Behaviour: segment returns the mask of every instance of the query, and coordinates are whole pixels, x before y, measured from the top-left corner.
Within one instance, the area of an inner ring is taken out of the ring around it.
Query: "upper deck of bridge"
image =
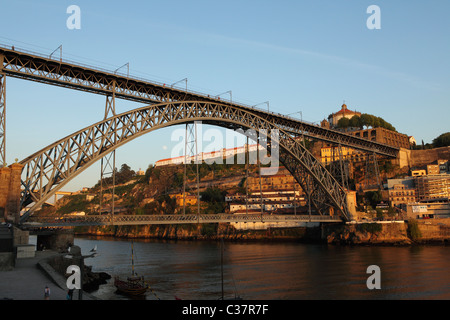
[[[377,142],[358,137],[339,131],[325,128],[303,120],[299,120],[289,116],[264,110],[256,107],[243,104],[202,93],[186,89],[185,90],[161,83],[132,76],[119,72],[114,72],[59,58],[52,58],[51,56],[16,48],[9,48],[0,44],[0,72],[13,77],[109,96],[113,95],[118,98],[150,104],[180,101],[205,101],[218,103],[241,109],[246,112],[251,112],[275,124],[280,128],[297,136],[302,136],[344,146],[389,157],[396,157],[399,152],[398,148]]]

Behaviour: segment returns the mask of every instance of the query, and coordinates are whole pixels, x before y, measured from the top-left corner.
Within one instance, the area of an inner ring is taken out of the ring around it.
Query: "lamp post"
[[[228,91],[227,91],[215,96],[217,98],[219,98],[221,95],[226,94],[230,94],[230,102],[232,102],[232,91],[230,90]]]
[[[187,83],[188,79],[186,78],[183,79],[178,81],[172,84],[171,87],[172,89],[174,86],[174,85],[184,81],[186,84],[186,93],[187,91]]]
[[[115,75],[117,71],[126,66],[127,66],[127,77],[129,77],[129,64],[128,62],[126,63],[120,67],[115,70],[114,73]]]
[[[53,54],[59,49],[60,53],[60,62],[62,62],[62,45],[61,45],[53,51],[49,56],[50,60],[51,59]],[[14,48],[13,49],[14,51]]]
[[[269,101],[265,101],[267,102],[263,102],[252,106],[253,107],[255,107],[262,104],[267,104],[268,110],[269,113]]]
[[[299,113],[300,114],[300,118],[302,122],[302,111],[296,111],[298,112],[294,112],[286,115],[288,116]]]

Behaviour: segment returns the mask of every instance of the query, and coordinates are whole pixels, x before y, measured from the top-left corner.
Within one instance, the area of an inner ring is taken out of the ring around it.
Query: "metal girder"
[[[74,89],[106,95],[111,95],[114,89],[116,97],[124,99],[146,103],[156,103],[182,101],[206,101],[228,105],[241,109],[246,112],[252,112],[264,119],[278,126],[279,128],[298,136],[303,135],[309,138],[345,146],[364,151],[372,152],[389,157],[396,157],[398,153],[398,148],[351,135],[338,131],[324,128],[313,124],[286,116],[230,101],[225,101],[209,95],[191,91],[178,89],[164,84],[136,78],[70,62],[51,59],[47,56],[0,47],[0,56],[4,57],[1,67],[4,73],[10,76],[59,86]]]
[[[111,153],[101,158],[100,181],[99,204],[99,213],[101,213],[105,210],[110,212],[111,215],[113,215],[115,211],[115,188],[116,166],[116,158],[115,149]],[[115,91],[113,87],[113,94],[106,97],[106,101],[104,119],[106,119],[112,116],[116,116],[115,107]],[[104,196],[109,194],[110,198],[105,201]],[[109,204],[109,210],[108,207],[108,202]],[[113,86],[115,85],[113,82]]]
[[[2,74],[0,69],[0,167],[6,166],[6,75]]]
[[[346,201],[346,194],[339,184],[324,167],[298,140],[293,138],[288,132],[281,130],[275,125],[250,112],[227,105],[201,101],[183,101],[152,105],[132,110],[101,121],[64,138],[35,153],[20,162],[24,167],[22,174],[22,185],[24,189],[21,202],[23,207],[33,203],[29,212],[22,217],[22,221],[26,220],[30,213],[69,181],[100,158],[128,142],[142,135],[157,129],[178,124],[197,121],[232,129],[252,129],[257,128],[267,133],[277,129],[279,133],[280,160],[299,182],[301,180],[299,167],[303,168],[315,181],[333,205],[342,215],[344,219],[350,220],[349,212]]]
[[[22,225],[25,229],[48,227],[81,226],[119,225],[177,224],[217,223],[256,222],[270,223],[283,222],[339,222],[343,221],[339,217],[321,216],[295,215],[239,214],[204,214],[198,215],[191,214],[187,215],[121,215],[115,216],[113,221],[109,215],[93,215],[73,217],[40,216],[34,219],[34,217]]]

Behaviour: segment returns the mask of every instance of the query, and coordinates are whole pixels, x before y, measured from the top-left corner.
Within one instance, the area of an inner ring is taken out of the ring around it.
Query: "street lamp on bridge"
[[[117,71],[126,66],[127,66],[127,77],[129,77],[129,62],[126,63],[120,67],[115,70],[114,73],[115,75]]]
[[[294,112],[286,115],[288,116],[293,115],[298,113],[299,115],[300,113],[300,118],[302,122],[302,111],[296,111],[298,112]]]
[[[253,107],[255,107],[262,104],[267,104],[268,110],[269,113],[269,101],[265,101],[267,102],[263,102],[252,106]]]
[[[186,84],[186,93],[187,91],[187,83],[188,79],[186,78],[183,79],[176,82],[171,85],[171,88],[175,87],[173,86],[181,82],[185,82]]]
[[[232,102],[232,91],[230,90],[228,91],[227,91],[215,96],[217,98],[218,98],[222,95],[225,94],[229,94],[230,96],[230,102]]]

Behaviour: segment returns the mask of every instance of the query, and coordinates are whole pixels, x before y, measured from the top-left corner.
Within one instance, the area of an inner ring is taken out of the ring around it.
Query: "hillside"
[[[174,214],[181,213],[183,209],[176,200],[176,196],[181,197],[183,192],[184,165],[157,167],[150,165],[143,176],[137,176],[125,163],[116,174],[115,201],[115,214]],[[238,191],[245,192],[245,166],[236,164],[231,165],[221,164],[210,165],[202,164],[199,167],[199,189],[204,199],[209,199],[211,194],[220,194],[219,198],[212,201],[201,201],[200,213],[210,213],[218,208],[223,213],[226,209],[224,195],[233,194]],[[62,215],[77,212],[85,212],[85,214],[98,214],[100,207],[100,180],[96,185],[84,191],[65,196],[56,202],[55,206],[45,206],[37,214],[48,215]],[[186,193],[196,196],[197,192],[196,169],[195,165],[187,166]],[[103,190],[102,211],[110,211],[111,195],[111,189]],[[253,164],[249,169],[249,175],[257,175],[257,167]],[[197,204],[186,205],[187,213],[197,209]],[[104,180],[104,185],[110,185],[109,177]]]

